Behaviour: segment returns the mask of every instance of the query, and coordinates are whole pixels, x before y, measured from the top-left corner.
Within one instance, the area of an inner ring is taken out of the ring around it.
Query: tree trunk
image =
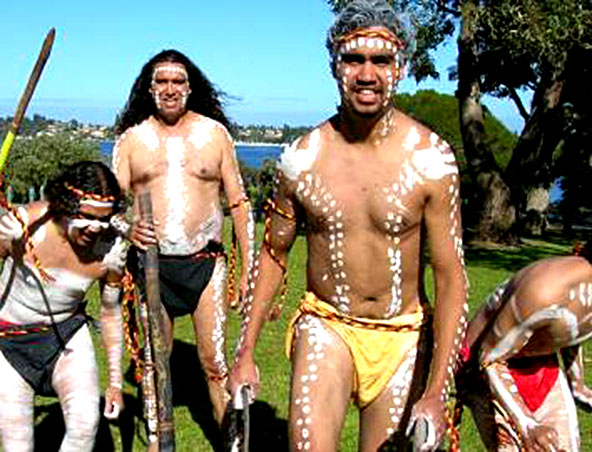
[[[491,151],[487,147],[485,143],[485,135],[483,115],[483,109],[480,103],[481,94],[477,66],[477,55],[470,15],[464,15],[461,33],[458,42],[459,55],[458,62],[458,87],[457,94],[459,105],[461,132],[465,154],[470,175],[478,191],[477,198],[477,203],[481,208],[477,221],[475,239],[496,242],[515,241],[514,230],[516,216],[509,188],[504,179]]]
[[[553,153],[561,141],[563,126],[563,111],[560,100],[564,84],[562,80],[543,80],[539,83],[540,89],[534,94],[532,113],[526,124],[512,155],[504,176],[510,185],[514,204],[518,206],[520,219],[519,225],[520,231],[529,235],[541,235],[543,231],[541,227],[546,221],[546,215],[549,204],[548,192],[552,182],[551,166]]]

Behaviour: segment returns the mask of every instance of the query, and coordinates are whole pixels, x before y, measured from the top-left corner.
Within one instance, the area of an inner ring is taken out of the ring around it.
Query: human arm
[[[106,270],[106,277],[101,283],[101,301],[100,318],[102,343],[107,352],[108,376],[108,385],[105,396],[106,400],[104,415],[110,419],[116,419],[123,407],[122,388],[122,376],[121,365],[123,329],[120,305],[120,297],[123,273],[125,265],[126,247],[122,239],[118,237],[115,241],[110,251],[103,260]]]
[[[591,408],[592,408],[592,390],[585,385],[583,355],[583,351],[582,346],[578,345],[560,350],[569,384],[574,397],[577,401]]]
[[[234,230],[240,248],[241,260],[241,274],[240,295],[241,299],[245,299],[248,283],[248,279],[254,263],[255,254],[254,245],[255,225],[250,202],[245,191],[233,143],[230,137],[225,133],[220,133],[218,138],[221,143],[222,153],[221,174],[225,193],[234,225]]]
[[[112,167],[115,175],[123,192],[129,194],[132,189],[132,179],[131,158],[134,148],[138,145],[136,135],[128,130],[119,137],[116,142],[113,150]],[[111,222],[112,226],[117,230],[119,234],[128,239],[139,249],[146,250],[148,245],[157,245],[157,239],[153,224],[150,224],[140,218],[135,218],[131,225],[129,224],[125,214],[119,214],[114,216]]]
[[[431,162],[435,164],[441,163],[444,175],[440,177],[428,179],[425,184],[426,198],[424,213],[424,220],[430,246],[429,249],[435,284],[435,298],[433,323],[434,343],[433,353],[427,385],[423,395],[413,408],[407,431],[410,435],[416,421],[422,419],[427,422],[433,441],[424,445],[421,450],[434,450],[439,444],[445,431],[445,406],[453,379],[459,352],[465,333],[468,309],[466,302],[467,286],[463,255],[458,172],[448,149],[437,158],[442,158],[444,162]]]
[[[242,384],[249,385],[256,394],[259,388],[259,378],[256,372],[254,360],[254,351],[256,343],[272,303],[273,298],[282,282],[287,261],[288,252],[296,237],[297,227],[296,201],[293,196],[292,182],[279,173],[276,183],[276,189],[273,198],[273,207],[267,208],[264,242],[254,265],[250,285],[243,309],[243,320],[234,364],[231,370],[228,387],[233,395]]]

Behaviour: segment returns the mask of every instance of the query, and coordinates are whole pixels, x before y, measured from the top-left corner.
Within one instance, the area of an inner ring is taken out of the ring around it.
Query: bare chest
[[[132,185],[142,185],[161,180],[171,180],[180,181],[186,179],[192,179],[196,181],[217,181],[220,177],[220,162],[211,146],[204,146],[198,149],[188,138],[177,136],[172,137],[160,138],[157,146],[144,146],[134,149],[130,163]]]
[[[420,225],[425,201],[425,192],[420,185],[407,186],[398,165],[359,164],[332,165],[301,175],[296,188],[296,196],[307,215],[309,226],[319,231],[332,229],[337,225],[339,229],[348,229],[361,227],[378,233],[395,234],[400,235]]]

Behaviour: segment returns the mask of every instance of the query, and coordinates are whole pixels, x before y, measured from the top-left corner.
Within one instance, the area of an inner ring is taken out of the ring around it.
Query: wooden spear
[[[172,386],[169,361],[170,355],[169,347],[164,338],[163,333],[165,322],[160,296],[159,283],[159,274],[158,251],[156,244],[147,247],[145,271],[149,327],[156,373],[156,381],[158,416],[158,432],[160,452],[174,452],[174,431],[172,397]],[[139,197],[140,214],[145,221],[152,224],[153,220],[151,197],[149,192],[144,192]]]
[[[43,69],[49,57],[55,36],[55,28],[51,28],[47,34],[43,44],[42,48],[24,91],[19,101],[13,120],[0,149],[0,174],[4,168],[10,149],[24,117],[26,109],[34,91]]]

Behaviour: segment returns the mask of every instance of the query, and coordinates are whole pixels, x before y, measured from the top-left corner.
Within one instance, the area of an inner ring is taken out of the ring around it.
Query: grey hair
[[[337,50],[337,43],[340,37],[350,33],[357,29],[375,27],[385,27],[395,34],[397,38],[404,40],[403,31],[399,18],[393,9],[386,0],[354,0],[344,7],[328,32],[326,42],[326,46],[330,54],[332,67],[334,63]]]

